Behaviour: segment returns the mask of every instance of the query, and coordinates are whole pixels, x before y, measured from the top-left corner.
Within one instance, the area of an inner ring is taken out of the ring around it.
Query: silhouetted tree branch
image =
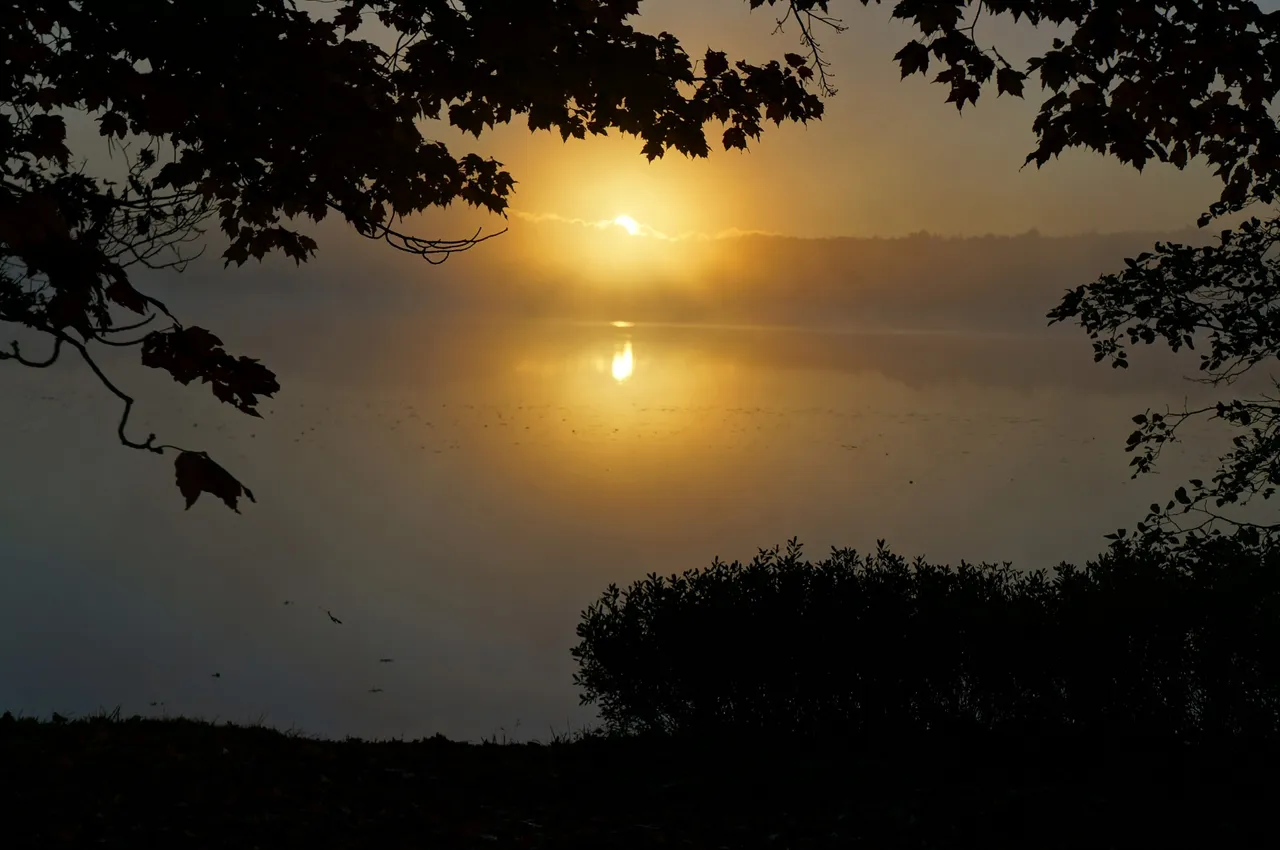
[[[1037,143],[1024,162],[1041,167],[1069,148],[1086,148],[1141,169],[1154,160],[1181,169],[1200,158],[1224,184],[1219,198],[1197,219],[1200,226],[1256,205],[1273,206],[1280,191],[1280,131],[1271,108],[1280,88],[1280,17],[1247,0],[1130,0],[1114,3],[1083,3],[1072,0],[902,0],[892,6],[892,17],[911,22],[920,33],[895,54],[903,76],[926,74],[933,63],[943,66],[932,80],[948,87],[947,101],[962,111],[994,83],[997,93],[1023,98],[1025,84],[1035,76],[1046,94],[1032,127]],[[1169,243],[1126,261],[1127,269],[1071,290],[1048,315],[1051,323],[1076,320],[1094,340],[1095,360],[1127,367],[1127,346],[1163,341],[1173,350],[1205,344],[1202,381],[1227,386],[1244,373],[1280,357],[1280,336],[1273,318],[1280,301],[1280,276],[1275,253],[1280,217],[1273,213],[1221,231],[1217,245],[1201,248]],[[1129,437],[1136,475],[1150,471],[1162,445],[1173,440],[1177,423],[1203,415],[1242,428],[1209,484],[1194,480],[1163,507],[1156,505],[1138,531],[1152,539],[1217,533],[1220,526],[1234,526],[1252,535],[1280,533],[1280,523],[1260,524],[1227,517],[1217,509],[1246,502],[1253,493],[1269,498],[1280,478],[1280,431],[1274,398],[1233,399],[1203,410],[1137,417],[1141,428]],[[994,47],[977,42],[978,20],[1002,15],[1032,25],[1069,26],[1070,36],[1053,39],[1051,48],[1016,68]],[[829,0],[786,0],[787,14],[828,13]],[[1207,522],[1189,526],[1175,519],[1185,513],[1205,517]],[[784,0],[747,0],[753,8]]]
[[[52,337],[54,348],[46,361],[25,357],[16,341],[0,359],[35,368],[50,366],[69,345],[124,406],[117,433],[124,446],[159,453],[175,448],[177,482],[190,507],[201,492],[212,492],[233,508],[249,491],[204,454],[127,436],[132,401],[92,358],[93,344],[140,348],[143,365],[164,370],[185,385],[199,378],[220,400],[256,417],[258,400],[279,391],[274,374],[255,360],[230,355],[209,330],[184,326],[161,302],[133,287],[129,268],[181,271],[201,253],[205,222],[215,218],[225,239],[224,266],[279,251],[299,264],[315,256],[317,243],[292,223],[303,216],[317,223],[334,211],[359,233],[436,264],[499,234],[431,240],[402,229],[407,216],[458,201],[504,215],[515,181],[494,158],[452,154],[444,143],[424,137],[422,119],[441,120],[475,135],[523,115],[531,130],[556,130],[565,140],[617,130],[639,138],[649,160],[673,149],[688,156],[707,156],[706,124],[723,123],[722,146],[741,149],[762,133],[762,122],[807,121],[822,116],[822,103],[805,85],[814,73],[802,56],[755,66],[709,50],[697,77],[690,57],[671,34],[648,35],[631,26],[637,0],[527,0],[479,3],[450,0],[347,0],[302,4],[287,0],[221,0],[215,3],[86,3],[81,0],[34,0],[0,9],[8,73],[0,78],[0,319]],[[69,148],[64,115],[71,110],[93,117],[112,157],[123,156],[123,184],[88,174],[87,163]],[[367,19],[379,21],[396,39],[389,52],[356,33]],[[161,316],[169,322],[132,337]],[[121,309],[142,318],[120,321]]]

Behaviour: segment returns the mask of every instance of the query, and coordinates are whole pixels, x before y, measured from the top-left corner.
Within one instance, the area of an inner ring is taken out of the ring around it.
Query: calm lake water
[[[1102,534],[1140,519],[1146,505],[1209,466],[1229,434],[1215,427],[1171,455],[1161,476],[1130,481],[1124,445],[1134,412],[1207,394],[1177,377],[1187,369],[1141,354],[1128,374],[1092,363],[1087,339],[1075,329],[1017,335],[874,333],[469,319],[280,317],[263,310],[256,325],[209,321],[235,352],[264,357],[285,387],[257,421],[147,369],[115,368],[121,384],[141,397],[132,433],[208,451],[252,488],[258,500],[237,516],[207,495],[185,512],[168,459],[130,451],[115,444],[116,403],[73,361],[42,374],[0,363],[0,708],[47,716],[121,706],[121,711],[252,721],[328,736],[481,738],[505,729],[509,737],[541,738],[594,722],[594,711],[579,707],[569,652],[580,612],[610,584],[742,558],[797,535],[815,558],[837,545],[868,549],[883,537],[895,551],[939,561],[1005,561],[1031,568],[1084,559],[1103,549]]]

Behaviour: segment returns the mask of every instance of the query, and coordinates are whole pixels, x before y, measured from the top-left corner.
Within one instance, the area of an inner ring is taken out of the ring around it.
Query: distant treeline
[[[1019,235],[952,238],[924,233],[898,238],[800,238],[751,234],[703,242],[645,243],[645,255],[662,259],[621,268],[597,269],[570,250],[548,253],[544,246],[570,225],[518,223],[502,250],[467,254],[448,275],[450,285],[433,290],[445,300],[510,310],[523,315],[550,315],[608,319],[621,314],[634,321],[698,321],[935,330],[1033,330],[1045,327],[1044,314],[1058,303],[1065,291],[1124,267],[1123,259],[1150,250],[1157,240],[1206,245],[1211,240],[1205,232],[1088,234],[1073,236],[1045,236],[1033,231]]]
[[[1032,231],[1016,235],[949,237],[924,233],[894,238],[802,238],[748,234],[712,240],[679,242],[630,237],[619,229],[603,232],[555,221],[536,223],[515,219],[509,233],[427,269],[418,257],[370,250],[362,238],[341,230],[321,234],[326,248],[319,261],[296,268],[281,257],[243,267],[227,278],[218,266],[194,268],[179,281],[146,280],[166,302],[206,301],[210,310],[220,309],[229,293],[246,293],[277,302],[283,316],[295,315],[300,302],[307,304],[306,318],[325,313],[347,321],[358,311],[452,313],[650,322],[691,322],[973,331],[1024,331],[1044,329],[1046,312],[1057,304],[1066,290],[1123,268],[1123,259],[1150,250],[1157,240],[1209,245],[1214,235],[1200,230],[1049,236]],[[190,282],[218,275],[213,298]],[[637,254],[632,261],[615,256],[625,248]]]
[[[1124,539],[1082,569],[1066,564],[1047,571],[1020,572],[1008,564],[944,566],[907,560],[880,545],[873,555],[835,549],[829,558],[811,564],[793,539],[785,549],[762,550],[749,564],[714,562],[710,568],[664,577],[652,574],[623,591],[614,585],[583,613],[574,650],[583,702],[597,704],[609,732],[711,735],[761,733],[842,739],[900,739],[912,735],[1030,734],[1147,735],[1204,740],[1238,736],[1273,740],[1280,732],[1280,557],[1226,537],[1168,553]]]

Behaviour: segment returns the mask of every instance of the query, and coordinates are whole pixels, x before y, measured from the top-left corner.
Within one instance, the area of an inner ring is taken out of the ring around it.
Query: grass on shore
[[[1191,746],[1173,741],[991,740],[918,741],[901,745],[742,740],[718,743],[626,738],[586,730],[543,743],[453,742],[440,736],[414,741],[325,740],[254,725],[217,724],[188,718],[122,718],[118,710],[76,720],[0,717],[0,796],[10,814],[4,828],[8,847],[401,848],[442,847],[603,848],[1056,847],[1263,846],[1280,783],[1275,767],[1280,746]]]

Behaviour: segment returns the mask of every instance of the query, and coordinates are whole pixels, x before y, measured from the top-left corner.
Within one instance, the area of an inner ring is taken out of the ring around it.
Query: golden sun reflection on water
[[[620,383],[629,379],[634,371],[634,358],[631,340],[627,340],[623,345],[616,350],[613,356],[611,367],[611,373],[616,382]]]
[[[495,398],[520,399],[533,406],[544,399],[556,408],[557,445],[569,446],[579,459],[598,452],[602,469],[634,464],[646,445],[665,455],[684,452],[686,443],[699,444],[716,423],[695,412],[720,401],[732,407],[743,376],[738,373],[736,358],[726,356],[719,347],[705,345],[675,332],[641,326],[621,328],[611,321],[594,325],[555,325],[537,330],[527,329],[506,336],[495,334],[490,354],[505,352],[510,383],[497,381],[487,384]],[[521,446],[530,446],[535,434],[530,433]],[[574,415],[587,417],[573,423]]]

